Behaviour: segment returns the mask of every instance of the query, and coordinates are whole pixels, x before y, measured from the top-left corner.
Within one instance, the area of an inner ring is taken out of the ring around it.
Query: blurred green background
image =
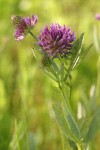
[[[77,37],[83,32],[85,32],[85,36],[84,47],[88,46],[89,44],[94,43],[93,36],[93,29],[94,25],[100,25],[100,22],[95,20],[95,14],[100,11],[100,0],[48,0],[0,0],[0,65],[0,150],[27,150],[26,145],[29,145],[30,150],[62,150],[62,140],[60,134],[60,132],[55,120],[54,115],[52,108],[52,103],[60,97],[55,84],[44,74],[42,70],[38,65],[32,53],[31,46],[33,41],[32,37],[28,35],[22,42],[18,42],[14,40],[13,33],[13,27],[11,21],[11,15],[29,16],[33,14],[37,14],[39,19],[38,23],[34,29],[34,34],[39,34],[41,28],[48,24],[57,22],[63,25],[70,26],[74,30]],[[87,96],[89,96],[90,89],[92,85],[96,84],[97,70],[97,66],[98,56],[96,52],[94,45],[81,64],[73,73],[73,80],[72,105],[73,109],[77,114],[77,102],[80,97],[80,89],[83,88]],[[98,134],[95,141],[98,148],[99,146],[100,140],[100,135]]]

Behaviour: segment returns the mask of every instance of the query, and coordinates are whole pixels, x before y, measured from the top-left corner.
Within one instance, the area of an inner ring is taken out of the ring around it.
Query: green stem
[[[32,36],[36,41],[38,41],[37,37],[30,31],[27,31],[31,34],[29,35],[33,35]]]
[[[83,149],[82,145],[78,144],[77,145],[78,150],[83,150]]]
[[[72,87],[72,78],[70,72],[69,73],[69,81],[70,79],[69,83],[70,81],[69,86],[70,90],[69,88],[70,92],[69,90],[69,95],[70,105],[71,103],[71,99]]]
[[[67,78],[69,78],[69,99],[71,104],[71,99],[72,87],[72,77],[69,69],[65,71],[69,72],[65,75],[64,81],[66,82]]]
[[[65,101],[65,103],[66,103],[68,108],[70,112],[72,112],[71,109],[68,97],[67,98],[64,92],[64,90],[59,82],[58,81],[59,87],[59,88]]]

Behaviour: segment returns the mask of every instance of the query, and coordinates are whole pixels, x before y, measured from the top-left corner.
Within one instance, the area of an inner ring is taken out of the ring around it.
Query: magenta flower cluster
[[[75,36],[74,31],[73,33],[69,27],[68,28],[64,25],[65,26],[60,26],[60,25],[56,23],[57,24],[51,24],[49,28],[47,25],[44,29],[45,30],[42,30],[38,38],[39,39],[38,44],[42,49],[42,51],[48,55],[48,56],[57,57],[60,55],[60,56],[64,56],[69,53],[70,53],[70,51],[72,47],[72,43],[75,39]]]
[[[14,35],[16,40],[20,41],[21,40],[27,35],[29,31],[33,29],[33,28],[37,22],[38,18],[36,15],[32,15],[32,18],[29,17],[23,18],[20,16],[13,16],[11,17],[13,25],[15,29]]]
[[[70,53],[72,48],[73,43],[75,39],[75,35],[73,31],[72,32],[70,27],[62,26],[57,23],[56,24],[52,24],[48,27],[47,25],[43,30],[41,30],[40,34],[37,39],[36,37],[31,31],[37,22],[38,18],[36,15],[32,15],[32,18],[28,17],[24,18],[20,16],[12,16],[12,22],[15,29],[14,33],[15,39],[20,41],[21,40],[29,33],[38,41],[35,43],[41,47],[41,51],[49,56],[54,57],[65,56],[65,55]]]

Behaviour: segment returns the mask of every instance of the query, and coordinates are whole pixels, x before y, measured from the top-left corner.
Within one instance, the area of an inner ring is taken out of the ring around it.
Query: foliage
[[[41,70],[42,69],[37,68],[37,64],[33,56],[30,48],[31,46],[30,42],[34,43],[33,38],[27,37],[23,43],[15,43],[13,36],[12,25],[10,21],[10,17],[15,14],[20,15],[24,15],[33,13],[38,15],[41,19],[38,24],[38,28],[35,28],[35,31],[38,35],[39,31],[38,30],[46,24],[48,24],[52,21],[53,22],[58,22],[62,24],[66,24],[72,26],[76,33],[81,33],[85,30],[85,42],[83,48],[87,54],[86,44],[88,46],[94,41],[96,46],[96,40],[95,36],[98,32],[96,31],[98,24],[94,18],[96,12],[99,11],[99,1],[95,2],[94,0],[85,1],[77,0],[51,0],[49,1],[45,0],[41,1],[33,0],[28,1],[24,0],[10,0],[6,1],[2,0],[0,2],[0,12],[1,16],[0,27],[0,39],[1,43],[0,48],[0,150],[4,150],[11,149],[11,143],[17,143],[21,140],[17,140],[15,135],[19,132],[21,134],[27,130],[23,130],[25,126],[23,118],[27,113],[28,117],[27,121],[28,137],[29,145],[30,149],[49,150],[61,150],[62,146],[59,129],[56,124],[54,120],[54,114],[51,107],[52,103],[61,99],[61,93],[55,88],[59,86],[55,82],[46,77]],[[90,134],[92,134],[92,138],[91,149],[95,150],[95,149],[99,150],[100,144],[99,139],[100,135],[96,135],[96,133],[99,128],[99,101],[100,77],[100,73],[97,73],[97,62],[99,54],[95,52],[95,47],[93,46],[90,53],[89,53],[81,64],[72,74],[73,78],[72,97],[71,103],[74,113],[77,114],[77,105],[80,100],[82,108],[82,115],[85,109],[87,113],[87,117],[85,120],[81,120],[82,118],[78,120],[78,126],[80,126],[80,129],[83,134],[80,136],[84,136],[84,140],[90,140]],[[62,132],[64,132],[66,137],[65,128],[69,128],[68,123],[65,127],[66,122],[69,118],[68,119],[68,115],[63,126]],[[59,74],[60,80],[64,80],[63,71],[63,65],[60,67],[62,74]],[[84,130],[84,126],[88,121],[90,124],[90,129],[86,128]],[[73,142],[68,140],[64,145],[74,145]],[[91,95],[92,87],[95,87],[94,94]],[[60,105],[56,105],[55,112],[59,107],[63,107]],[[55,77],[55,73],[52,77],[50,73],[51,78],[56,80]],[[95,124],[95,128],[92,131],[92,124]],[[69,133],[69,137],[73,137],[73,133]],[[100,72],[99,65],[100,67],[100,63],[98,63],[98,72]],[[61,121],[62,120],[58,120],[60,125]],[[31,149],[30,145],[34,144]],[[23,140],[22,145],[24,145],[24,139]],[[90,107],[91,105],[91,109],[87,109]],[[62,108],[60,111],[64,111]],[[77,120],[75,118],[75,123]],[[92,27],[95,25],[95,28]],[[94,121],[97,120],[97,123]],[[98,77],[96,81],[97,75]],[[86,132],[86,136],[84,135]]]

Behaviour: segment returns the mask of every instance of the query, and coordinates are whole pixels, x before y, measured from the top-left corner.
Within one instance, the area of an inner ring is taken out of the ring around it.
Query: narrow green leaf
[[[55,77],[56,78],[57,78],[57,74],[55,69],[54,69],[52,65],[49,66],[49,70]]]
[[[94,115],[94,116],[91,122],[87,133],[85,138],[84,139],[85,142],[89,142],[95,135],[96,133],[100,128],[100,107],[99,107]]]
[[[81,34],[80,38],[75,42],[72,50],[72,56],[70,65],[69,69],[72,70],[76,68],[80,63],[86,55],[90,49],[93,45],[94,44],[92,44],[84,50],[83,48],[82,50],[82,46],[84,38],[84,34]]]
[[[75,68],[79,65],[86,55],[89,51],[93,45],[92,43],[91,45],[84,50],[82,50],[78,57],[76,61],[76,63],[74,67]]]
[[[92,43],[91,45],[89,45],[86,49],[82,51],[81,56],[81,60],[84,58],[89,51],[93,45]]]
[[[55,62],[51,59],[50,60],[51,64],[56,72],[57,72],[59,75],[60,71],[58,67]]]
[[[64,64],[62,62],[60,71],[61,73],[61,84],[63,82],[64,78]]]
[[[74,69],[79,59],[79,56],[81,52],[83,42],[84,38],[84,33],[82,33],[79,38],[79,39],[76,40],[73,46],[72,51],[72,56],[69,69],[72,70]]]
[[[76,140],[76,139],[71,130],[69,126],[64,117],[64,115],[62,109],[61,104],[58,103],[53,105],[53,109],[55,113],[55,116],[59,126],[63,134],[68,138],[74,141]]]
[[[78,124],[80,128],[81,138],[82,140],[86,135],[91,121],[91,117],[83,117],[80,119],[78,119]]]
[[[78,39],[76,41],[73,46],[73,50],[74,49],[72,53],[73,55],[77,55],[80,51],[81,50],[84,38],[84,33],[82,33]]]
[[[65,116],[65,120],[66,120],[70,127],[70,129],[78,140],[80,140],[80,130],[74,118],[71,113],[68,109],[65,103],[63,106],[63,111]]]
[[[44,70],[45,74],[47,75],[53,80],[57,82],[56,78],[54,77],[48,72]]]

